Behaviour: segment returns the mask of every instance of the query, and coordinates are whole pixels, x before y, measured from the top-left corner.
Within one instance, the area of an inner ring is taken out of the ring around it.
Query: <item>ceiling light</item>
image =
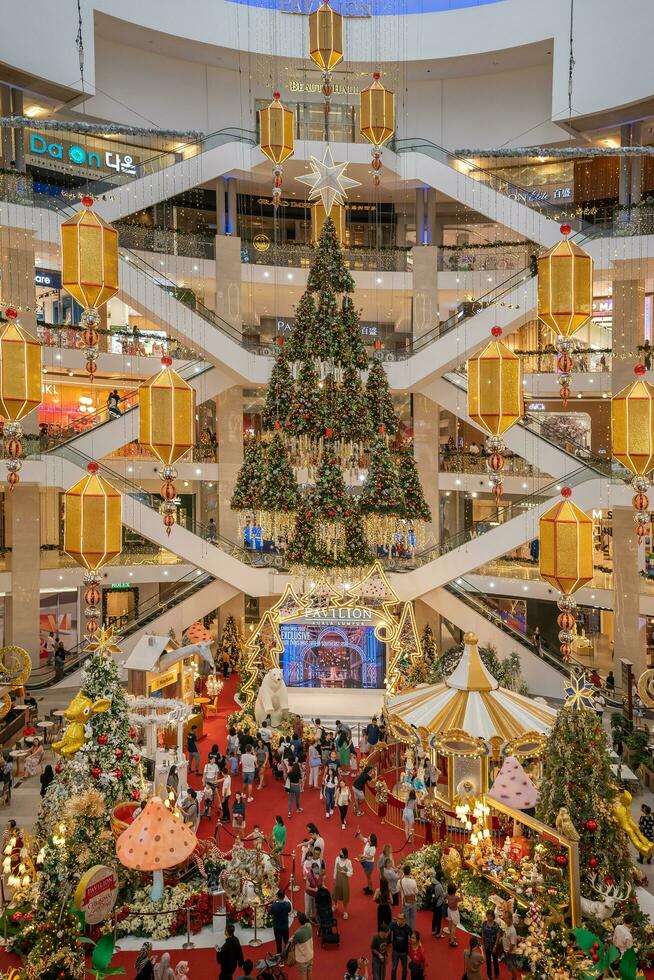
[[[34,118],[47,112],[47,108],[37,105],[32,105],[27,108],[24,112],[25,116],[29,118]]]
[[[461,485],[461,481],[460,479],[456,479],[455,481],[456,485]]]
[[[527,592],[528,590],[528,586],[526,585],[524,586],[523,587],[523,591]]]
[[[165,575],[163,576],[167,576],[168,575],[168,571],[166,570],[165,569],[163,573]]]
[[[133,577],[133,572],[129,572],[129,577]]]
[[[209,488],[212,488],[213,487],[213,483],[211,482],[207,484]]]
[[[188,481],[184,481],[184,486],[187,487],[189,486],[189,482]]]
[[[376,283],[379,284],[380,284],[383,282],[382,277],[377,277],[376,279]]]
[[[288,273],[287,275],[287,279],[289,280],[293,280],[294,276],[293,277],[293,273]]]
[[[495,584],[494,582],[490,582],[489,585],[490,588],[494,588]]]
[[[269,273],[268,271],[264,271],[263,275],[265,278],[269,278]]]
[[[59,580],[63,580],[63,575],[59,575]]]
[[[68,372],[68,376],[71,377],[73,377],[74,373],[72,370],[69,370]]]
[[[127,468],[127,472],[130,473],[134,472],[133,471],[133,467],[129,466]]]
[[[195,471],[196,475],[201,475],[201,471],[202,472],[200,468],[197,468]]]
[[[523,489],[527,489],[528,488],[528,484],[527,483],[523,483],[522,486]]]
[[[193,271],[198,271],[199,267],[196,265],[193,266]]]

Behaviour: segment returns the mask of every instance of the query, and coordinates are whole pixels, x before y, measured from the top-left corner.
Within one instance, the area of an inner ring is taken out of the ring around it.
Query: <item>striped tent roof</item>
[[[387,701],[386,707],[389,718],[397,717],[405,724],[432,734],[458,729],[486,741],[497,735],[505,742],[529,732],[547,733],[555,722],[556,710],[501,687],[484,665],[479,654],[476,635],[468,632],[465,636],[464,652],[456,669],[445,681],[435,685],[426,685],[405,689]]]

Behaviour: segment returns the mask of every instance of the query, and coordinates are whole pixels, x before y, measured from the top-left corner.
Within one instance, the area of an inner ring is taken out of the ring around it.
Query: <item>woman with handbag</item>
[[[332,816],[334,812],[336,791],[338,784],[338,780],[337,771],[328,766],[325,770],[322,787],[325,799],[325,803],[326,817],[328,818]]]
[[[480,947],[480,940],[475,936],[470,937],[469,949],[464,951],[464,972],[462,980],[483,980],[481,972],[485,959]]]
[[[351,802],[351,793],[349,788],[342,778],[338,780],[335,799],[339,810],[342,825],[342,829],[346,829],[346,819],[349,806]]]
[[[342,901],[343,907],[343,918],[348,920],[348,908],[350,897],[350,879],[353,874],[353,867],[348,855],[348,848],[342,847],[335,861],[334,872],[334,887],[332,891],[332,897],[334,908],[334,915],[337,911],[338,903]]]

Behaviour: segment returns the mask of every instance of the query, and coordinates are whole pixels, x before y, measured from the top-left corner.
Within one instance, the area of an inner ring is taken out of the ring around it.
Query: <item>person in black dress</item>
[[[151,956],[152,950],[152,943],[146,941],[142,946],[137,958],[135,966],[135,980],[154,980],[154,961]]]
[[[219,980],[233,980],[237,966],[243,967],[244,960],[242,948],[239,940],[234,934],[234,927],[231,923],[226,925],[225,930],[225,940],[222,946],[216,952],[217,961],[220,967]]]

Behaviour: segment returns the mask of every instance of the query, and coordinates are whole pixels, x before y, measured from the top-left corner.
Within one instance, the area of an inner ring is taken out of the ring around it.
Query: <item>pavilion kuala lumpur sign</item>
[[[116,871],[109,867],[97,865],[92,867],[81,877],[74,895],[74,902],[77,909],[84,914],[86,925],[95,925],[107,919],[113,910],[117,900],[119,888],[119,881]]]
[[[389,3],[385,0],[331,0],[331,6],[344,17],[353,18],[368,18],[374,16],[402,16],[408,14],[420,14],[446,12],[461,9],[469,9],[473,7],[480,7],[504,2],[504,0],[397,0],[393,3]],[[309,15],[319,7],[322,0],[227,0],[243,5],[275,10],[289,14]]]

